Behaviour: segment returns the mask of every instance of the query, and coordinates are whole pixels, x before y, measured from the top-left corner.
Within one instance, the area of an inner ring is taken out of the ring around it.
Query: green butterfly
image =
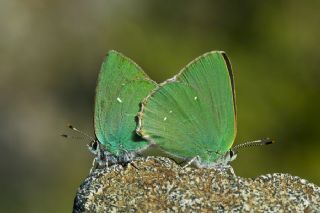
[[[94,120],[94,124],[96,139],[89,144],[89,148],[96,156],[95,160],[100,165],[110,165],[118,163],[124,164],[131,161],[138,153],[148,147],[148,142],[135,133],[135,129],[137,125],[136,117],[137,113],[140,109],[140,103],[151,91],[157,87],[157,84],[148,77],[138,65],[128,58],[115,51],[110,51],[107,55],[102,65],[97,83],[95,101]]]
[[[236,157],[236,151],[239,147],[268,144],[273,142],[269,139],[254,141],[231,148],[236,136],[236,119],[235,90],[233,76],[229,59],[223,51],[212,51],[201,56],[191,62],[175,76],[163,83],[144,99],[139,117],[139,124],[137,129],[137,133],[150,142],[160,155],[168,156],[178,161],[186,162],[187,161],[197,167],[202,168],[213,167],[219,165],[226,165]]]

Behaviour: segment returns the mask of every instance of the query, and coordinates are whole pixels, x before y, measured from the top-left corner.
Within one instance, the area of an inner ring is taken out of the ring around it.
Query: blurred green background
[[[60,139],[60,133],[70,133],[66,127],[66,123],[71,123],[80,129],[93,135],[93,101],[97,75],[104,56],[108,50],[113,49],[120,51],[138,63],[154,79],[160,82],[172,76],[192,59],[210,50],[226,50],[233,64],[236,86],[238,114],[238,135],[235,144],[248,140],[271,137],[278,142],[274,145],[262,148],[244,149],[233,164],[237,174],[246,177],[253,177],[267,173],[282,172],[300,176],[320,185],[320,133],[319,117],[320,67],[320,1],[255,1],[251,0],[239,1],[196,1],[114,0],[110,1],[94,0],[51,1],[47,0],[0,0],[0,74],[1,114],[0,127],[1,147],[0,151],[1,179],[1,199],[0,212],[71,212],[74,196],[78,186],[88,174],[93,158],[86,149],[85,141]]]

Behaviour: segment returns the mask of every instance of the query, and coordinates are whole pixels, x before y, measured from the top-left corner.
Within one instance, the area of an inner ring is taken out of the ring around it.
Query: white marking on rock
[[[122,103],[122,99],[121,101],[120,97],[117,97],[117,101],[120,103]]]

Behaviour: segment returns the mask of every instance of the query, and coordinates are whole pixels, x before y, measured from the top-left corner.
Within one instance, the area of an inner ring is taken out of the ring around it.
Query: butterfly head
[[[223,163],[226,165],[230,164],[231,161],[235,160],[237,156],[238,150],[247,147],[257,146],[273,144],[274,142],[274,140],[267,138],[264,139],[256,140],[255,141],[251,141],[241,144],[238,145],[232,148],[227,152],[223,158]]]
[[[87,143],[88,148],[92,154],[93,153],[95,155],[96,155],[100,147],[99,146],[99,142],[96,138],[96,140],[92,140],[88,145]]]
[[[230,162],[236,159],[237,155],[237,151],[232,149],[231,149],[228,151],[223,155],[221,155],[221,157],[216,160],[213,165],[218,166],[218,167],[221,166],[226,166],[230,165]]]
[[[224,159],[224,161],[226,165],[230,164],[230,162],[236,159],[237,155],[237,151],[232,149],[231,149],[225,154]]]

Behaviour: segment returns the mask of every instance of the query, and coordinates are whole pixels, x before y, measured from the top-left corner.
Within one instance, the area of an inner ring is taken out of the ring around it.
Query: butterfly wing
[[[107,56],[102,65],[98,79],[96,90],[94,123],[96,136],[100,143],[111,153],[117,156],[126,151],[136,151],[147,146],[148,143],[136,134],[135,129],[137,124],[136,119],[137,112],[140,110],[140,103],[148,94],[151,91],[156,87],[156,83],[151,80],[142,70],[141,68],[130,59],[115,51],[110,51]]]
[[[203,163],[211,163],[229,150],[234,141],[236,133],[235,99],[234,94],[233,79],[230,64],[226,56],[223,52],[214,51],[203,55],[193,61],[188,65],[177,75],[173,78],[168,80],[146,98],[143,103],[142,110],[139,116],[139,125],[137,132],[150,141],[156,144],[164,151],[180,158],[190,158],[198,155]]]

